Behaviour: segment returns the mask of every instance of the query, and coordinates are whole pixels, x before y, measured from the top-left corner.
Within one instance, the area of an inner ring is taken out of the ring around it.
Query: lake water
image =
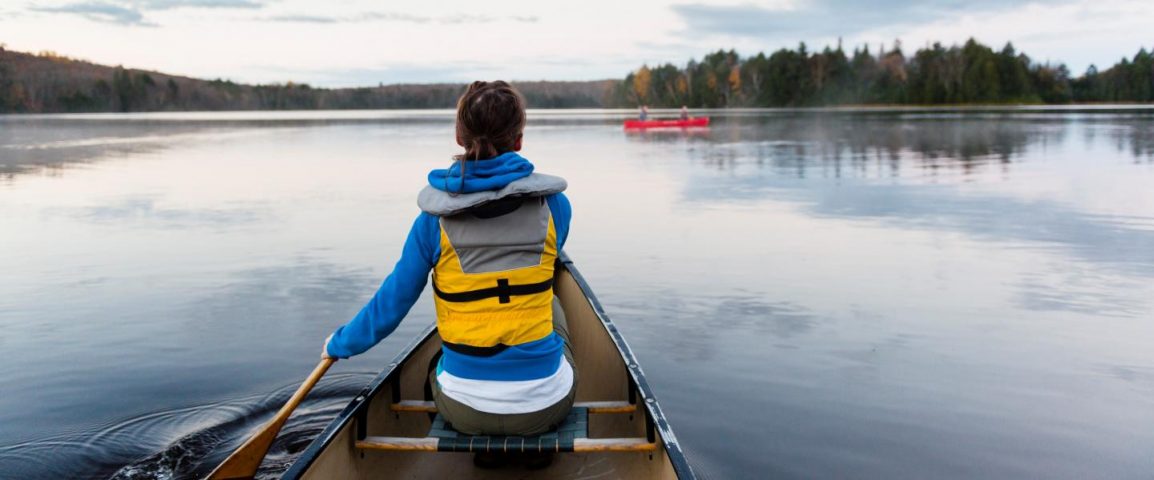
[[[1154,464],[1154,108],[1059,109],[715,111],[710,129],[627,133],[619,125],[629,111],[531,111],[523,153],[542,171],[567,177],[575,213],[568,250],[635,351],[696,470],[708,478],[1150,478]],[[357,312],[391,269],[417,210],[415,198],[429,169],[447,166],[455,149],[451,111],[0,116],[0,478],[191,478],[212,468],[248,431],[269,417],[316,364],[323,338]],[[373,351],[336,365],[275,445],[263,475],[275,475],[397,351],[434,318],[428,291],[399,329]]]

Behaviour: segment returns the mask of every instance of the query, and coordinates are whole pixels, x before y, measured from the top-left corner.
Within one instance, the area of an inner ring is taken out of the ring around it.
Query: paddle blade
[[[279,411],[276,416],[263,426],[247,441],[242,445],[208,475],[207,480],[223,480],[252,479],[277,435],[291,414],[303,399],[325,373],[335,360],[327,358],[321,361],[301,386]]]

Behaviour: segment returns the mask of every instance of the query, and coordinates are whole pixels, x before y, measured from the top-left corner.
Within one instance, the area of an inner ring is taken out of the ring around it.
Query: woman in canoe
[[[506,82],[472,82],[457,104],[456,143],[464,148],[450,168],[432,170],[417,200],[420,210],[394,269],[362,311],[326,339],[322,357],[347,358],[364,352],[392,333],[419,297],[432,273],[438,331],[443,340],[442,355],[429,377],[436,408],[458,432],[476,435],[534,435],[546,432],[562,422],[574,403],[577,379],[563,314],[552,293],[554,262],[568,235],[572,207],[562,192],[567,184],[563,178],[535,173],[533,164],[519,154],[526,117],[523,97]],[[495,460],[475,457],[480,466]]]

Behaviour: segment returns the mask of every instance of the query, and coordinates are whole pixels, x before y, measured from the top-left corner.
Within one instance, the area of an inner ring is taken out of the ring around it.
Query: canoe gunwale
[[[660,407],[633,352],[594,294],[591,288],[568,255],[562,252],[561,260],[578,285],[612,339],[620,355],[626,363],[626,367],[635,388],[642,395],[637,404],[644,404],[664,446],[667,455],[679,479],[692,479],[696,478],[676,438],[668,421]]]
[[[299,479],[318,457],[332,442],[344,427],[364,410],[369,408],[370,401],[377,392],[394,376],[399,374],[403,363],[410,355],[426,342],[430,341],[436,329],[435,322],[425,328],[412,342],[399,352],[383,371],[360,391],[354,398],[337,416],[310,444],[287,471],[282,475],[281,479]]]
[[[692,479],[696,477],[652,391],[641,368],[632,351],[571,259],[565,252],[560,252],[559,259],[573,278],[611,338],[628,371],[634,388],[640,395],[637,404],[644,405],[663,445],[667,456],[678,478],[683,479]],[[435,322],[424,329],[412,342],[399,352],[380,374],[366,386],[310,444],[281,478],[292,480],[300,478],[331,443],[346,425],[369,407],[370,401],[391,378],[398,375],[405,360],[426,342],[431,340],[436,328]]]

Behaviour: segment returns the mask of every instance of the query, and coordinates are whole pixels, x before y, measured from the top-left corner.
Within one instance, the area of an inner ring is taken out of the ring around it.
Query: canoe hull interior
[[[430,363],[442,344],[434,328],[400,355],[396,366],[386,370],[363,394],[363,400],[351,403],[338,418],[302,455],[284,477],[290,479],[351,479],[396,478],[414,479],[469,478],[479,479],[498,478],[552,479],[601,478],[660,479],[689,478],[693,476],[636,362],[611,322],[603,318],[595,299],[570,264],[566,263],[569,268],[559,270],[554,289],[565,310],[579,376],[576,402],[615,401],[634,401],[638,405],[635,413],[598,414],[589,416],[589,438],[646,438],[648,432],[655,441],[656,450],[649,452],[600,452],[556,453],[550,467],[532,472],[520,465],[491,470],[474,468],[471,453],[412,451],[386,451],[359,449],[354,445],[363,421],[363,435],[418,438],[427,436],[431,424],[430,415],[422,412],[393,412],[390,407],[397,400],[423,400]]]

